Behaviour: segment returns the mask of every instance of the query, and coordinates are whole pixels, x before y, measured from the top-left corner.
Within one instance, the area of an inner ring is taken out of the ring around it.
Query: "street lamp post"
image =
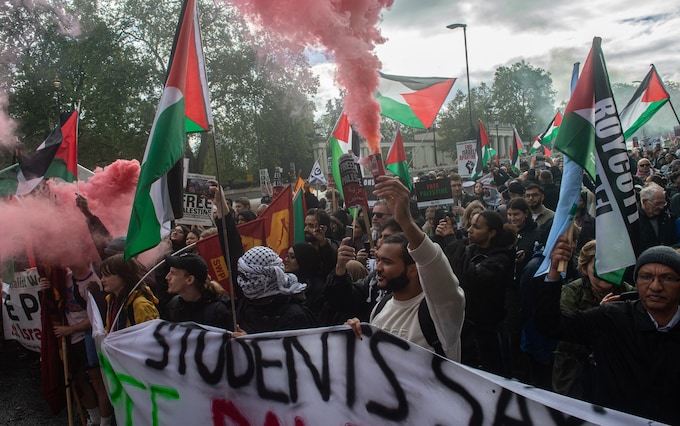
[[[463,28],[464,36],[465,57],[466,65],[467,88],[468,92],[468,107],[471,133],[474,133],[474,126],[472,116],[472,109],[471,98],[470,83],[469,66],[468,53],[466,31],[467,25],[462,23],[455,23],[453,24],[447,25],[447,29],[452,29]]]
[[[52,83],[56,93],[57,113],[58,120],[60,120],[61,108],[61,101],[60,97],[61,87],[61,82],[57,73]]]
[[[501,150],[500,148],[501,146],[499,138],[499,122],[497,118],[496,118],[495,122],[496,136],[496,142],[498,150],[497,155],[499,158],[500,156]]]

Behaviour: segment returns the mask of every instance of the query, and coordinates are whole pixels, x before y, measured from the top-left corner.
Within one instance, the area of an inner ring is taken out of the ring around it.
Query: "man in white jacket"
[[[441,248],[430,240],[414,221],[409,210],[410,191],[395,177],[382,176],[377,179],[374,193],[378,197],[386,200],[394,218],[404,231],[385,240],[377,253],[376,267],[379,287],[391,290],[393,296],[382,306],[378,304],[371,314],[370,324],[429,349],[434,350],[425,337],[421,328],[418,314],[421,303],[424,297],[440,344],[444,353],[450,360],[460,361],[460,335],[464,318],[465,299],[464,293]],[[360,322],[356,317],[347,321],[357,336],[361,335]],[[351,255],[349,246],[341,246],[337,255]]]

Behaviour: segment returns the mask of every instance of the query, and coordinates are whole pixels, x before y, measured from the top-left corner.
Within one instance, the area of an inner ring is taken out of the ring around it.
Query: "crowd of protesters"
[[[189,321],[230,331],[236,335],[346,324],[359,336],[365,321],[457,362],[560,393],[660,421],[680,423],[680,408],[670,402],[680,378],[675,355],[680,355],[680,311],[680,254],[673,249],[680,239],[680,161],[673,150],[658,147],[648,152],[631,150],[629,161],[638,197],[639,222],[638,261],[620,286],[605,281],[595,273],[595,201],[593,184],[585,177],[571,238],[561,237],[553,253],[543,253],[558,203],[562,169],[561,159],[535,155],[524,159],[517,171],[508,164],[492,163],[478,181],[465,179],[453,169],[422,173],[415,180],[449,180],[453,203],[418,210],[414,196],[396,177],[378,177],[374,193],[378,200],[372,208],[349,211],[338,197],[320,200],[306,187],[305,241],[293,244],[283,258],[269,247],[257,246],[244,252],[237,225],[253,220],[267,207],[252,210],[248,198],[228,200],[215,181],[210,181],[215,227],[205,229],[175,224],[165,242],[164,264],[150,276],[136,259],[124,260],[125,236],[113,238],[87,207],[87,199],[76,199],[103,260],[81,259],[63,272],[71,289],[64,295],[67,324],[53,328],[57,337],[68,337],[77,356],[73,370],[92,424],[111,424],[112,411],[103,388],[85,310],[87,292],[95,294],[107,333],[157,318],[175,322]],[[213,280],[195,244],[213,233],[220,234],[220,242],[228,247],[233,293]],[[544,257],[567,263],[566,273],[559,274],[553,266],[547,275],[533,277]],[[41,290],[52,288],[48,278],[41,280]]]

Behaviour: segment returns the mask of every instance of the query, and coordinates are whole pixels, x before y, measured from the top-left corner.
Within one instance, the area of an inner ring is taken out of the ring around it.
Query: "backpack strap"
[[[418,317],[421,330],[426,340],[434,349],[437,354],[443,357],[446,357],[443,348],[439,339],[425,299],[423,297],[418,310]]]
[[[392,294],[390,293],[385,295],[384,295],[376,305],[375,310],[375,315],[378,315],[382,310],[385,306],[388,301],[392,298]]]

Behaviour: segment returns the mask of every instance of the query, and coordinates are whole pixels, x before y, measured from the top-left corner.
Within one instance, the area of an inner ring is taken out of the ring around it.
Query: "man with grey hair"
[[[639,219],[639,235],[638,254],[650,247],[661,245],[671,246],[677,242],[675,235],[674,224],[665,209],[667,203],[664,190],[662,187],[654,183],[650,183],[643,188],[640,192]]]

